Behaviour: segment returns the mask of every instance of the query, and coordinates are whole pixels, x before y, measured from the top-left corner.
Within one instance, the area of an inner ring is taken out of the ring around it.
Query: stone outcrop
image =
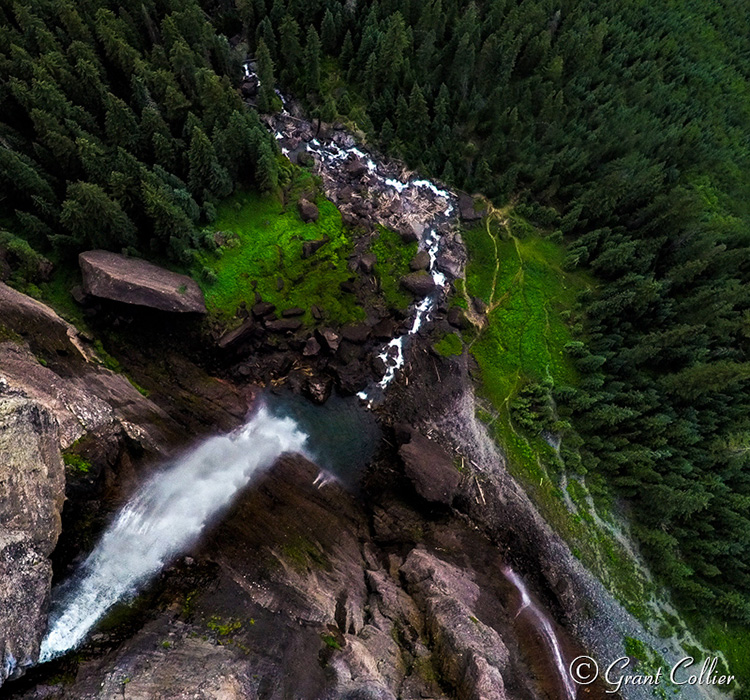
[[[304,222],[314,222],[318,220],[319,216],[319,212],[317,206],[313,203],[305,199],[300,199],[298,202],[298,209],[300,217]]]
[[[0,686],[5,679],[18,676],[37,659],[40,640],[45,629],[52,571],[49,558],[61,531],[61,513],[64,497],[64,467],[58,443],[57,427],[52,413],[39,403],[10,388],[7,381],[0,377],[0,622]]]
[[[481,622],[474,614],[474,607],[480,595],[480,588],[465,572],[420,549],[415,549],[410,553],[401,569],[410,591],[424,612],[427,632],[434,645],[433,655],[444,678],[457,689],[462,700],[506,700],[506,696],[502,674],[508,667],[510,658],[508,650],[496,630]]]
[[[452,457],[438,444],[426,438],[418,432],[412,432],[410,441],[400,447],[399,454],[404,464],[404,469],[407,476],[413,484],[418,494],[428,501],[450,505],[461,481],[461,474],[454,465]]]
[[[28,341],[35,352],[72,357],[76,356],[84,360],[89,359],[94,354],[80,341],[76,329],[57,315],[54,311],[42,303],[0,282],[0,331],[3,327]]]
[[[461,218],[465,221],[471,222],[479,220],[482,218],[482,212],[477,210],[474,199],[471,195],[465,194],[460,194],[458,202],[459,210]]]
[[[421,298],[431,294],[435,291],[436,287],[434,280],[428,273],[424,271],[413,272],[400,278],[400,283],[402,287],[416,296]]]
[[[83,278],[84,291],[90,295],[129,304],[172,312],[206,313],[206,308],[202,292],[194,280],[187,276],[175,273],[143,260],[101,250],[94,250],[79,254],[79,262]]]

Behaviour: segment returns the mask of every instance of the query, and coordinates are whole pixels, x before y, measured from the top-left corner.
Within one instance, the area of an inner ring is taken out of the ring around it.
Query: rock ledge
[[[82,272],[84,289],[88,294],[129,304],[138,305],[171,312],[181,312],[206,313],[206,308],[202,292],[194,280],[187,276],[175,273],[145,261],[102,250],[93,250],[79,254],[79,262]]]

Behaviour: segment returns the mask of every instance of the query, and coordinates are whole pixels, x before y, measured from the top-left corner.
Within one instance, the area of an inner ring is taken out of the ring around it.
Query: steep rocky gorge
[[[3,691],[27,698],[481,698],[564,698],[564,687],[539,631],[519,617],[519,594],[502,572],[509,564],[521,574],[555,623],[566,659],[588,648],[604,660],[622,656],[621,636],[646,634],[580,565],[537,513],[475,417],[467,356],[447,359],[431,351],[431,332],[449,330],[448,309],[438,300],[430,321],[405,350],[405,364],[374,410],[384,438],[355,492],[333,479],[318,487],[319,467],[300,457],[286,457],[241,497],[196,549],[170,566],[133,609],[97,632],[80,653],[38,668]],[[123,350],[138,381],[151,392],[147,398],[127,378],[97,363],[92,342],[43,305],[4,286],[0,287],[0,415],[4,458],[2,608],[5,677],[14,677],[34,663],[45,624],[53,560],[60,578],[91,543],[76,540],[77,527],[90,539],[160,457],[187,446],[196,434],[236,428],[266,387],[286,387],[323,403],[333,388],[349,395],[381,381],[386,364],[371,360],[389,337],[409,328],[409,318],[369,317],[364,327],[303,329],[299,322],[284,325],[260,299],[239,325],[194,361],[191,343],[176,338],[192,334],[196,320],[167,321],[161,316],[102,304],[98,321],[130,324]],[[396,188],[378,190],[366,153],[319,168],[326,192],[364,233],[377,221],[423,241],[441,203],[437,197],[401,202]],[[301,145],[322,138],[311,125],[290,114],[274,124],[291,154],[311,153]],[[436,265],[449,276],[460,276],[465,255],[458,235],[443,208],[445,241]],[[358,293],[368,297],[372,264],[357,247],[350,264],[358,276]],[[91,467],[86,475],[63,471],[60,449],[83,455]],[[70,513],[56,552],[64,490],[76,512]],[[329,128],[330,139],[346,149],[355,145],[345,130]],[[378,163],[382,177],[409,178],[392,163]],[[588,686],[585,697],[605,697],[602,686]],[[464,218],[476,216],[464,199]],[[90,508],[93,522],[84,523],[81,514]]]

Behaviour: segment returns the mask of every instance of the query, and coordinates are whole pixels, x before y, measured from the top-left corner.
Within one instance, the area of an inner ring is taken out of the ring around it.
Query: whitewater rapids
[[[288,452],[304,452],[307,437],[292,419],[276,417],[262,407],[244,427],[232,434],[210,438],[187,454],[177,459],[147,481],[120,512],[74,577],[62,587],[63,592],[53,604],[48,632],[42,642],[39,661],[46,662],[78,646],[89,631],[115,603],[132,596],[165,565],[196,542],[204,530],[231,502],[234,496],[257,476],[269,468],[281,454]]]

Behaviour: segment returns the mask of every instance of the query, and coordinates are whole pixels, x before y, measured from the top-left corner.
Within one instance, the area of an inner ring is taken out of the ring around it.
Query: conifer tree
[[[274,65],[267,47],[264,40],[262,38],[258,44],[257,55],[258,77],[260,81],[260,85],[258,99],[258,107],[261,112],[267,113],[277,110],[279,101],[275,91],[275,86]]]
[[[316,94],[320,92],[320,75],[321,45],[319,36],[313,25],[310,27],[307,33],[305,49],[305,84],[307,91]]]

